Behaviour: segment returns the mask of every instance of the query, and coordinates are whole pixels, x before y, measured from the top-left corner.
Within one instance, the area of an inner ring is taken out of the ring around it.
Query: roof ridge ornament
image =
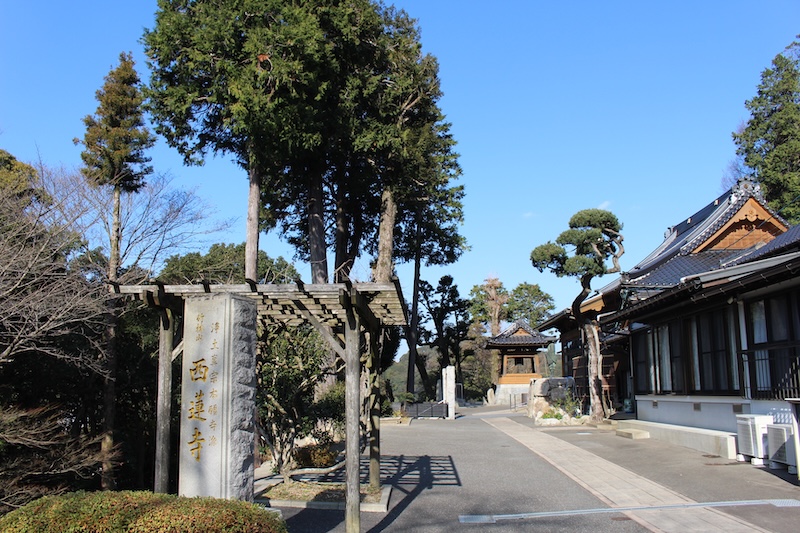
[[[760,200],[762,200],[760,184],[755,181],[752,176],[743,176],[737,180],[737,182],[731,189],[731,193],[728,201],[732,204],[736,203],[740,198],[753,196]]]

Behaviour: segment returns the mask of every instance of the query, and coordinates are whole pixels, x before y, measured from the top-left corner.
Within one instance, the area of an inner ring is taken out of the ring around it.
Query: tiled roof
[[[533,329],[523,318],[516,321],[498,335],[489,339],[486,346],[530,346],[543,347],[557,341],[557,337],[546,336]]]
[[[796,225],[791,227],[784,233],[780,235],[765,245],[754,250],[750,250],[731,261],[727,262],[726,266],[744,263],[787,252],[800,248],[800,225]]]
[[[734,261],[750,260],[751,256],[740,250],[709,251],[693,253],[722,227],[731,220],[750,198],[756,198],[766,209],[766,203],[761,196],[759,186],[749,179],[742,179],[731,189],[700,210],[678,224],[669,229],[661,245],[627,273],[624,285],[648,287],[670,287],[678,283],[681,278],[702,272],[717,269]],[[777,221],[786,224],[777,214],[773,214]]]
[[[641,276],[629,280],[624,283],[625,286],[660,288],[671,287],[678,284],[682,278],[720,268],[723,263],[741,253],[739,250],[726,250],[724,251],[706,251],[695,254],[681,255],[676,255]]]

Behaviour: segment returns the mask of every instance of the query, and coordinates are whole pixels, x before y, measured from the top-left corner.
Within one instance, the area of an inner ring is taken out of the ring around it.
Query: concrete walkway
[[[703,454],[656,440],[629,440],[595,428],[539,428],[520,413],[490,408],[460,410],[457,420],[417,420],[409,425],[382,425],[382,480],[393,487],[388,513],[361,513],[362,531],[520,531],[609,532],[766,531],[794,533],[800,520],[800,489],[795,478],[776,472]],[[343,513],[338,511],[282,508],[291,533],[344,532]],[[361,477],[366,480],[366,467]]]
[[[506,418],[487,418],[487,423],[518,441],[597,497],[612,509],[636,509],[623,512],[634,520],[653,531],[674,532],[727,532],[732,533],[763,532],[767,530],[727,514],[713,507],[699,506],[698,502],[578,447],[565,442],[542,431],[537,431]]]

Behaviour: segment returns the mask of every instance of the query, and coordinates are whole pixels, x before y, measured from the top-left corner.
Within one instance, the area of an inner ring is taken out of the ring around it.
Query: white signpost
[[[455,367],[451,365],[442,370],[443,401],[447,404],[447,419],[455,419],[456,395],[456,382]]]
[[[229,294],[218,293],[188,296],[185,300],[179,455],[179,494],[183,496],[205,496],[252,501],[254,480],[256,328],[257,306],[254,300]]]

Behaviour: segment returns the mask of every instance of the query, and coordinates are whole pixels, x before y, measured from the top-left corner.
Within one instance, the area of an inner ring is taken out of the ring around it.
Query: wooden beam
[[[379,331],[381,327],[381,323],[372,311],[363,293],[354,288],[350,290],[350,302],[358,313],[365,324],[368,330],[372,333]]]
[[[321,322],[311,313],[304,309],[298,309],[303,316],[321,335],[328,343],[341,359],[346,360],[346,345],[338,336],[334,335],[330,327],[327,325]]]

